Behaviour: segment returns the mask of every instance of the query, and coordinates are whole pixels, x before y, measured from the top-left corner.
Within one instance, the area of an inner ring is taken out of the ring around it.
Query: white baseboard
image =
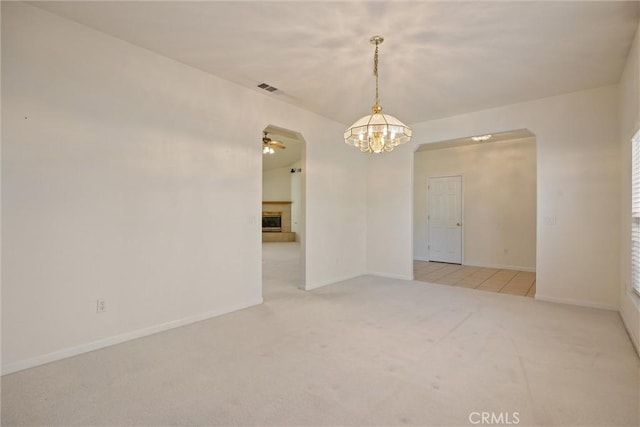
[[[487,268],[500,269],[513,270],[517,270],[527,272],[536,272],[536,268],[522,266],[510,265],[488,264],[463,263],[464,266],[478,267]]]
[[[625,315],[624,316],[621,310],[619,314],[624,326],[628,336],[635,350],[637,355],[640,357],[640,346],[638,342],[637,343],[636,338],[628,324]]]
[[[96,350],[131,340],[151,335],[229,313],[256,305],[262,304],[263,300],[261,296],[259,299],[241,304],[228,308],[216,310],[195,315],[144,328],[72,347],[28,359],[10,363],[2,366],[2,375],[5,375],[77,355]]]
[[[465,266],[487,268],[502,269],[512,270],[516,270],[528,272],[536,272],[536,268],[534,267],[517,266],[511,265],[487,264],[470,263],[464,262],[461,265]],[[413,259],[417,261],[421,261],[430,262],[429,258],[415,257]]]
[[[626,305],[622,300],[621,302],[619,314],[628,335],[637,354],[640,358],[640,343],[638,335],[638,329],[630,328],[630,322],[634,321],[631,317],[637,318],[636,316],[640,315],[640,296],[633,291],[629,289],[624,284],[625,288],[622,294],[622,298],[627,298],[630,302],[633,312],[633,314],[625,311]]]
[[[305,290],[309,291],[325,286],[348,280],[349,280],[368,275],[387,278],[403,280],[413,280],[413,275],[409,276],[386,273],[372,272],[368,272],[360,274],[345,276],[323,281],[315,283],[306,287]]]
[[[619,307],[613,305],[600,303],[589,301],[573,299],[563,298],[541,295],[537,292],[534,298],[537,299],[536,300],[577,306],[593,308],[608,310],[613,311],[619,311]]]
[[[327,280],[322,281],[311,284],[307,284],[305,288],[307,291],[319,288],[325,286],[351,279],[362,276],[364,274],[357,274],[353,275],[350,275],[334,278]]]
[[[402,280],[413,280],[414,278],[413,274],[409,275],[403,275],[391,273],[375,272],[370,271],[365,274],[369,275],[386,278]]]

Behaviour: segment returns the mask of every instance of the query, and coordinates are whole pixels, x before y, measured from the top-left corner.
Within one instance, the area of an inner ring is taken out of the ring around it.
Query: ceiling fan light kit
[[[286,147],[283,143],[279,141],[275,141],[268,137],[266,130],[262,139],[263,145],[263,155],[270,154],[274,154],[275,152],[275,148],[281,149],[285,149]]]
[[[379,46],[384,40],[383,36],[375,35],[370,38],[370,42],[375,45],[374,64],[375,88],[375,103],[372,107],[372,114],[361,118],[357,121],[344,132],[344,139],[346,143],[360,149],[360,151],[368,153],[380,153],[392,151],[397,146],[409,142],[412,137],[412,130],[398,119],[396,117],[382,113],[382,108],[379,102],[378,75],[378,58]]]

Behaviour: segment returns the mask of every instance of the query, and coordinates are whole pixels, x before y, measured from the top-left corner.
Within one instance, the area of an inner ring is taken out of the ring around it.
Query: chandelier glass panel
[[[378,58],[379,46],[385,39],[381,36],[372,36],[369,41],[375,45],[374,62],[375,90],[375,103],[372,107],[372,114],[361,118],[346,130],[344,134],[345,143],[359,148],[362,152],[373,153],[391,152],[396,146],[409,142],[412,136],[412,132],[410,128],[393,116],[382,113],[382,108],[379,103],[378,76]]]

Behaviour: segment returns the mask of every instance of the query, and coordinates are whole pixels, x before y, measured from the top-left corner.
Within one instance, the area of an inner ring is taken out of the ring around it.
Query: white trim
[[[600,309],[608,310],[613,311],[619,311],[619,307],[615,305],[599,303],[590,301],[556,297],[540,295],[540,294],[536,292],[535,299],[541,301],[564,304],[584,307]]]
[[[514,266],[510,265],[484,264],[477,264],[473,263],[469,264],[463,263],[462,266],[476,267],[485,268],[504,269],[511,270],[517,270],[527,272],[536,272],[536,268],[534,267]],[[436,262],[428,260],[430,259],[420,257],[414,257],[414,261]]]
[[[635,307],[636,309],[640,311],[640,295],[629,285],[625,290],[625,294]]]
[[[379,277],[392,279],[405,280],[410,280],[408,281],[414,280],[414,278],[413,274],[409,275],[404,275],[391,273],[373,272],[370,271],[365,274],[368,275],[375,276]]]
[[[631,328],[629,326],[627,322],[626,317],[623,313],[624,312],[620,311],[619,314],[624,326],[628,336],[635,350],[637,355],[640,357],[640,343],[637,342]]]
[[[67,348],[32,358],[14,362],[2,366],[2,375],[5,375],[59,360],[118,344],[190,324],[226,314],[263,303],[262,296],[259,299],[239,304],[230,308],[215,310],[195,315],[140,329],[72,347]]]
[[[306,291],[312,290],[329,285],[359,277],[365,274],[366,273],[360,273],[362,274],[349,275],[322,281],[311,285],[309,285],[303,290],[308,290]]]
[[[487,268],[502,269],[513,270],[517,270],[527,272],[536,272],[536,267],[515,266],[511,265],[485,264],[475,264],[462,264],[465,266],[476,267]]]
[[[626,305],[621,301],[620,311],[619,313],[622,320],[627,333],[629,336],[636,352],[640,357],[640,341],[638,341],[638,335],[636,335],[637,331],[630,327],[628,317],[637,316],[636,312],[640,310],[640,298],[633,288],[629,287],[621,298],[627,298],[630,302],[633,307],[634,314],[630,314],[625,311]]]

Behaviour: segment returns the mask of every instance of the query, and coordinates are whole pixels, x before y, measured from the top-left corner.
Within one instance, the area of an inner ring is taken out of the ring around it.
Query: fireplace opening
[[[262,221],[262,232],[282,232],[282,226],[281,222],[282,218],[282,212],[263,212]]]

